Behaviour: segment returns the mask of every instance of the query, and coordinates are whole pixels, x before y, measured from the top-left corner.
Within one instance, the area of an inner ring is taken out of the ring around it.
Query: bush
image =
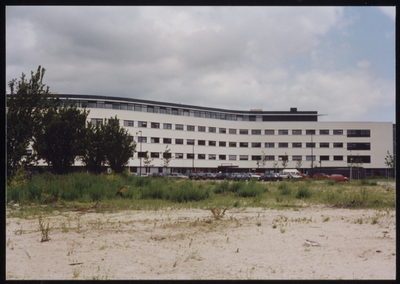
[[[283,195],[289,195],[291,194],[291,190],[286,182],[283,182],[279,184],[278,189],[281,193]]]
[[[309,190],[310,189],[304,186],[300,186],[297,191],[296,198],[300,199],[303,198],[310,198],[312,194],[313,193]]]
[[[177,187],[174,187],[171,192],[170,199],[172,201],[179,202],[177,203],[192,201],[198,201],[206,199],[209,194],[209,192],[194,186],[194,185],[195,184],[190,181],[186,181],[182,183]]]
[[[219,194],[221,194],[229,191],[229,181],[223,181],[219,183],[218,183],[214,189],[214,193]]]

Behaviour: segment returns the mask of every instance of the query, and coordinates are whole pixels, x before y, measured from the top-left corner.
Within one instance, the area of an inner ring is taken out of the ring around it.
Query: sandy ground
[[[306,208],[281,210],[258,208],[234,208],[227,210],[222,220],[216,220],[210,210],[196,209],[173,209],[153,211],[123,211],[116,213],[89,213],[70,212],[46,218],[50,223],[50,241],[42,242],[37,219],[6,218],[6,279],[36,279],[40,280],[71,279],[228,279],[396,279],[396,210],[357,210],[312,206]],[[321,246],[304,246],[306,240],[315,241]]]

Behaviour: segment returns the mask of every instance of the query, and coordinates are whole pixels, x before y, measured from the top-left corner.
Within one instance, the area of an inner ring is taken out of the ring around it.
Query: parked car
[[[180,173],[172,173],[168,174],[168,177],[173,178],[179,178],[184,179],[189,177],[187,176],[186,176]]]
[[[282,177],[277,174],[273,173],[266,173],[268,174],[263,174],[265,175],[261,177],[260,176],[259,181],[282,181]]]
[[[328,175],[324,173],[317,173],[313,175],[313,178],[329,178],[329,175]]]
[[[330,174],[330,179],[338,181],[349,181],[349,179],[348,178],[343,176],[340,174],[332,174],[331,176]]]
[[[249,173],[248,176],[249,174],[250,178],[256,178],[256,179],[260,178],[260,175],[259,175],[255,173]]]
[[[188,174],[188,178],[191,180],[203,180],[207,179],[206,175],[203,173],[197,173],[193,172]]]
[[[244,180],[248,181],[250,178],[248,174],[240,173],[235,173],[231,175],[230,175],[228,179],[230,180],[237,181]]]
[[[309,178],[311,177],[307,174],[301,173],[300,175],[304,178]]]
[[[281,178],[286,179],[290,178],[292,177],[288,174],[284,174],[280,173],[281,174],[278,174]]]
[[[291,178],[298,179],[302,179],[303,177],[301,175],[293,173],[288,173],[290,179]]]
[[[154,173],[153,172],[152,177],[157,178],[165,178],[167,175],[163,173]]]
[[[228,173],[218,173],[216,177],[217,180],[222,180],[229,179],[227,178],[231,175]]]
[[[214,180],[215,180],[217,175],[213,173],[207,173],[205,174],[207,178],[207,179]]]

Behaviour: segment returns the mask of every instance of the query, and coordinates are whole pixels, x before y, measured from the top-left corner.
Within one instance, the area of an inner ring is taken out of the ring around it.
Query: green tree
[[[393,169],[395,165],[395,160],[393,156],[393,154],[392,156],[388,150],[387,152],[387,156],[385,158],[385,164],[389,169],[390,167],[393,171]]]
[[[89,121],[85,130],[84,143],[84,153],[81,159],[88,171],[95,174],[100,174],[104,165],[105,165],[107,161],[106,157],[105,138],[105,128],[104,124],[100,123],[93,124]]]
[[[55,174],[64,174],[69,172],[70,166],[74,164],[76,157],[84,155],[84,144],[83,144],[85,132],[86,120],[89,113],[86,109],[81,110],[77,108],[76,102],[72,102],[69,107],[66,102],[63,107],[52,107],[43,117],[41,128],[34,139],[33,149],[37,152],[39,158],[45,160],[48,165],[53,167],[52,168]]]
[[[36,73],[31,72],[31,79],[27,81],[26,76],[23,72],[20,80],[14,79],[8,83],[11,93],[7,94],[6,105],[6,143],[7,157],[6,161],[7,169],[7,178],[9,181],[15,171],[25,165],[28,165],[38,159],[34,152],[32,155],[26,155],[27,149],[32,142],[36,132],[41,128],[41,121],[44,114],[49,107],[59,104],[59,98],[51,95],[49,92],[49,87],[42,83],[46,69],[39,66]]]
[[[136,144],[134,141],[132,136],[129,136],[129,132],[124,128],[119,125],[119,121],[115,115],[115,118],[106,119],[104,127],[104,146],[106,153],[106,158],[107,162],[111,168],[115,173],[122,173],[130,158],[132,158],[136,150]]]
[[[167,144],[165,151],[160,153],[162,155],[162,159],[164,163],[163,167],[166,169],[166,173],[168,170],[169,164],[172,158],[170,151],[171,149],[168,148],[168,146]]]

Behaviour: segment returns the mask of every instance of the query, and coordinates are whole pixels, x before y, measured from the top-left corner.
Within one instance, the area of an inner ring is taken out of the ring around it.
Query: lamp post
[[[193,140],[192,155],[193,153],[192,162],[192,172],[194,172],[194,160],[195,156],[194,151],[194,143],[195,143]]]
[[[140,134],[141,135],[137,137],[139,138],[137,139],[139,139],[140,136],[140,175],[141,178],[141,174],[142,160],[141,154],[142,150],[142,131],[140,130],[137,132],[136,133],[137,136],[139,132]]]
[[[311,132],[311,173],[310,177],[314,176],[313,175],[314,158],[313,153],[313,135]]]
[[[350,160],[351,163],[350,164],[350,182],[352,179],[352,168],[353,158],[351,155]]]

